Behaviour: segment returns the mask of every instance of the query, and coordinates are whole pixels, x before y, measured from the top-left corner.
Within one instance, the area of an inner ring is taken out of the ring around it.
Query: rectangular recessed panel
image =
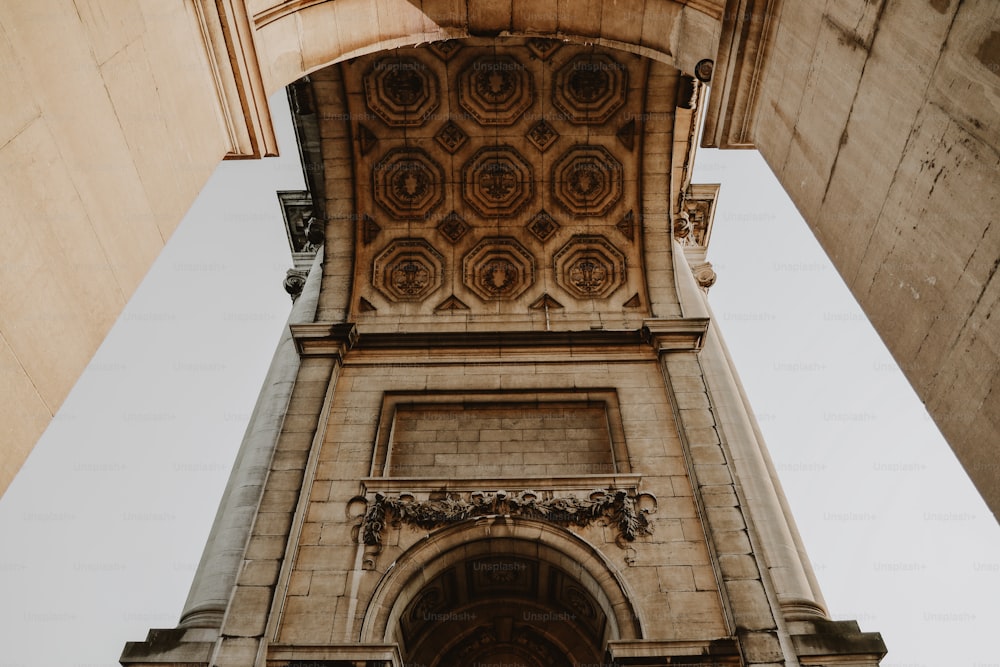
[[[393,477],[473,477],[608,474],[616,472],[605,404],[590,402],[541,403],[398,405],[393,422],[386,475]]]

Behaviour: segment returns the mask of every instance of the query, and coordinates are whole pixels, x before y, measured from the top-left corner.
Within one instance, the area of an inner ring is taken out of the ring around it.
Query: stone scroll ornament
[[[608,488],[594,491],[585,499],[570,496],[544,499],[538,493],[528,490],[510,493],[502,490],[493,493],[473,491],[469,500],[452,498],[437,500],[417,501],[397,497],[393,498],[377,493],[363,520],[361,534],[365,545],[381,546],[382,534],[389,519],[427,529],[431,529],[470,518],[494,515],[507,515],[545,520],[559,525],[584,527],[600,519],[608,519],[616,525],[625,541],[634,541],[637,537],[652,534],[652,529],[645,515],[647,510],[637,510],[635,498],[629,497],[625,490]]]

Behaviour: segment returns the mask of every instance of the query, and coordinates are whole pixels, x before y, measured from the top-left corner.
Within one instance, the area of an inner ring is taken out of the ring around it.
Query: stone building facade
[[[707,90],[697,79],[664,62],[602,46],[533,37],[477,37],[370,53],[321,69],[289,88],[310,191],[283,194],[290,240],[301,274],[288,285],[296,295],[289,330],[275,357],[179,625],[126,646],[120,662],[128,666],[481,665],[877,665],[885,651],[880,637],[850,622],[830,620],[768,457],[705,300],[715,275],[705,260],[717,187],[690,184],[690,170]]]
[[[10,94],[0,104],[0,207],[6,221],[0,259],[5,289],[0,297],[0,395],[5,427],[0,457],[0,490],[10,481],[219,160],[267,156],[276,152],[266,96],[331,63],[396,47],[470,36],[550,37],[603,46],[649,58],[693,75],[700,62],[714,64],[703,142],[709,146],[758,148],[817,237],[994,513],[1000,508],[1000,468],[995,461],[1000,402],[997,381],[1000,233],[993,221],[1000,196],[1000,126],[994,121],[1000,90],[1000,8],[989,0],[622,0],[615,2],[552,0],[187,0],[169,5],[99,0],[54,0],[48,3],[4,3],[0,8],[0,79]]]

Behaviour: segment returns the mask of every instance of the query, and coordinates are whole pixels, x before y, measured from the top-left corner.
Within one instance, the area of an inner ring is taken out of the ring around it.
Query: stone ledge
[[[668,640],[628,640],[612,641],[608,642],[606,663],[610,666],[627,665],[643,666],[648,665],[712,665],[719,667],[726,665],[738,666],[742,664],[739,649],[735,640],[730,638],[700,641]]]
[[[708,326],[708,318],[677,318],[646,320],[641,329],[606,330],[598,329],[571,331],[423,331],[384,333],[378,332],[360,333],[356,325],[349,323],[316,323],[291,325],[290,329],[299,354],[303,356],[333,356],[341,359],[352,349],[375,350],[441,348],[461,349],[480,348],[543,348],[583,346],[590,347],[652,346],[657,352],[676,351],[695,351],[700,349]]]
[[[358,644],[305,645],[271,645],[268,649],[267,663],[269,666],[306,664],[313,665],[342,663],[378,663],[386,667],[401,667],[403,664],[398,645],[394,643],[390,644]]]
[[[788,627],[795,650],[803,664],[824,664],[828,659],[836,657],[838,664],[863,665],[877,665],[879,660],[886,655],[887,650],[880,633],[861,632],[856,621],[833,621],[821,619],[804,621],[796,621],[789,623]]]
[[[120,664],[136,667],[153,664],[160,665],[184,665],[184,667],[195,667],[199,665],[208,665],[218,634],[218,630],[203,628],[174,628],[170,629],[149,629],[146,640],[141,642],[127,642],[119,659]]]

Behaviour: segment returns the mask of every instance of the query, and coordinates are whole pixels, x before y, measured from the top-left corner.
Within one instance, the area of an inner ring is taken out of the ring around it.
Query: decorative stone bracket
[[[492,516],[513,516],[545,520],[559,525],[584,527],[603,519],[611,522],[618,527],[622,538],[630,542],[653,531],[645,515],[655,511],[655,497],[647,493],[631,496],[623,489],[607,488],[592,491],[586,499],[573,496],[549,497],[531,490],[512,492],[501,490],[494,492],[474,491],[466,493],[450,494],[448,498],[419,501],[409,494],[401,493],[394,498],[377,492],[364,517],[360,534],[365,545],[380,546],[383,532],[389,520],[429,529],[475,517]]]

